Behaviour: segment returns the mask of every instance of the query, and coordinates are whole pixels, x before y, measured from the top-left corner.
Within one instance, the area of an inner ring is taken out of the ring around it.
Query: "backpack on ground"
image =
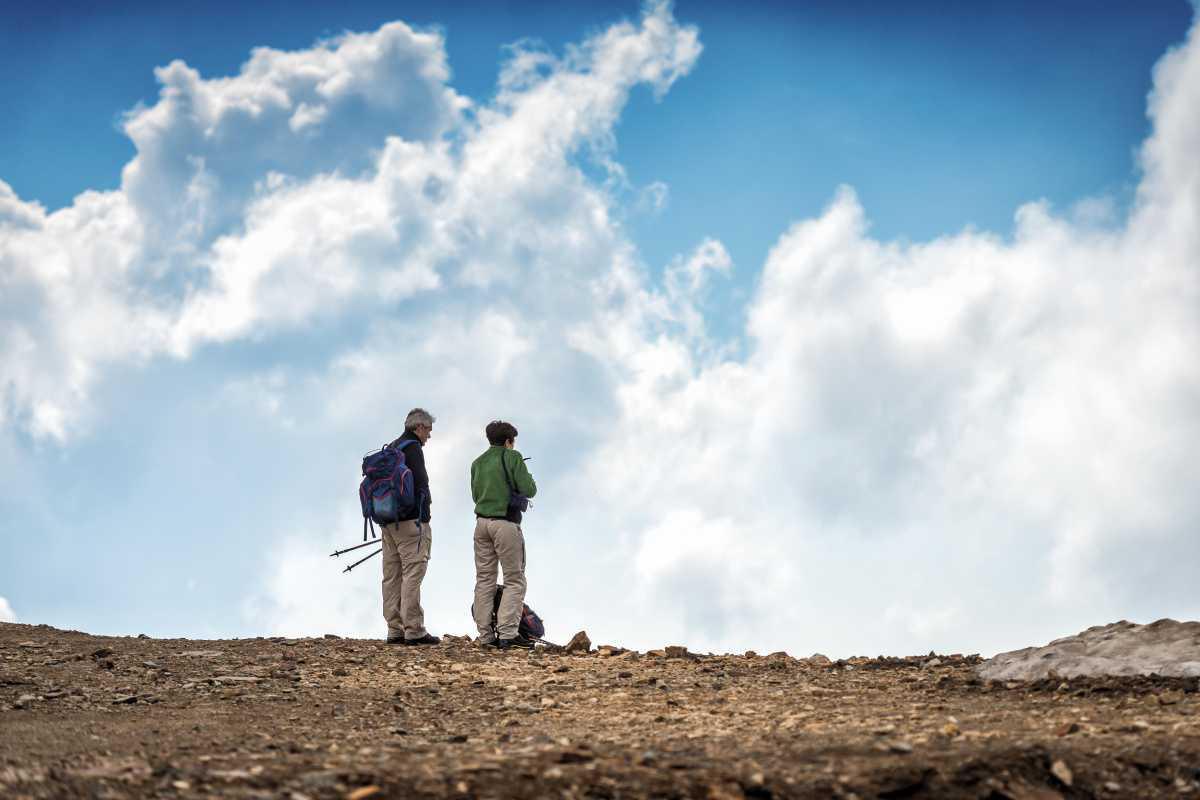
[[[542,641],[545,634],[544,622],[527,604],[523,604],[518,624],[518,635],[527,639],[535,641]],[[494,598],[490,624],[493,638],[498,638],[497,624],[499,610],[503,593],[505,586],[502,584],[497,586]],[[474,618],[474,607],[472,603],[471,612]]]
[[[362,480],[358,489],[364,520],[363,528],[365,542],[369,524],[374,538],[374,524],[386,525],[414,515],[418,499],[415,492],[413,472],[407,466],[403,448],[416,441],[411,439],[384,445],[380,450],[367,454],[362,460]]]

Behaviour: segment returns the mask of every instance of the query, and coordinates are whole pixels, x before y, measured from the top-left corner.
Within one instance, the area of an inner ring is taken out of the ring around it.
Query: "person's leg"
[[[381,530],[382,582],[382,601],[383,615],[388,625],[388,640],[401,639],[405,636],[401,612],[401,598],[403,579],[400,557],[396,546],[395,535],[395,525],[384,525]]]
[[[496,639],[491,622],[497,579],[497,555],[488,520],[478,518],[473,538],[476,573],[476,579],[473,606],[473,615],[481,643],[489,643]]]
[[[525,565],[525,550],[522,531],[517,524],[497,519],[493,524],[495,546],[503,575],[504,589],[499,610],[497,623],[498,637],[503,640],[516,638],[526,590]]]
[[[424,623],[423,609],[420,602],[420,591],[422,582],[427,570],[431,544],[431,531],[428,523],[421,523],[419,531],[416,521],[406,521],[397,524],[397,545],[402,565],[403,582],[399,605],[404,635],[407,640],[419,639],[427,635]]]

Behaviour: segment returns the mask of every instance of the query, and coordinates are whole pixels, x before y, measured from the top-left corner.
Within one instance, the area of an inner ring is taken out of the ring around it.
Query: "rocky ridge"
[[[1014,798],[1172,796],[1200,792],[1200,680],[1151,676],[996,681],[978,676],[979,656],[953,654],[890,658],[795,658],[785,653],[703,656],[678,645],[644,653],[577,641],[574,648],[501,653],[453,636],[432,647],[395,647],[378,641],[325,638],[202,641],[100,637],[39,626],[0,624],[0,797],[265,797],[305,798],[430,797],[965,797]]]
[[[1145,625],[1124,621],[1102,626],[1095,626],[1075,635],[1058,639],[1042,647],[1031,647],[999,654],[979,667],[981,678],[1005,680],[1033,680],[1054,676],[1069,677],[1092,676],[1153,675],[1180,677],[1200,677],[1200,622],[1179,622],[1168,618]]]

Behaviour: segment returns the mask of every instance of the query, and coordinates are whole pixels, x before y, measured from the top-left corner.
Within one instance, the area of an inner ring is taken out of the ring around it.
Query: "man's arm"
[[[536,484],[524,461],[519,452],[513,450],[516,457],[509,460],[515,463],[511,466],[513,481],[517,491],[524,496],[532,498],[536,495],[537,489]]]
[[[478,459],[474,462],[472,462],[470,469],[470,485],[472,498],[472,502],[477,504],[479,501],[479,487],[477,481],[477,467]]]
[[[407,467],[413,472],[414,490],[419,500],[423,498],[420,510],[420,517],[423,521],[427,521],[430,513],[431,498],[429,488],[429,481],[424,459],[422,446],[416,441],[404,447]]]

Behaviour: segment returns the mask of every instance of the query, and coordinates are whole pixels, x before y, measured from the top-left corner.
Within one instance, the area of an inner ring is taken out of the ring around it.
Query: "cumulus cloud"
[[[0,182],[0,270],[4,392],[0,415],[38,436],[67,440],[89,408],[88,397],[99,372],[116,363],[139,362],[167,353],[184,358],[198,345],[243,336],[273,324],[294,325],[312,315],[317,298],[340,303],[359,292],[363,275],[377,270],[386,301],[436,285],[436,278],[419,258],[404,260],[408,230],[394,223],[388,198],[406,204],[405,164],[410,161],[429,161],[412,180],[431,178],[450,131],[459,127],[470,103],[447,86],[449,71],[440,34],[417,32],[398,21],[367,34],[346,34],[293,54],[259,47],[235,77],[206,79],[179,60],[155,72],[162,86],[158,103],[129,112],[123,126],[138,152],[124,170],[119,191],[83,193],[71,206],[49,215],[38,205],[24,202]],[[389,179],[378,178],[378,151],[386,147],[400,165]],[[416,187],[416,204],[429,193],[423,183]]]
[[[446,85],[449,73],[440,36],[393,22],[370,34],[348,34],[292,54],[260,47],[235,77],[206,79],[178,60],[156,72],[163,87],[157,104],[130,112],[124,127],[139,152],[125,169],[119,192],[82,194],[72,207],[49,215],[0,188],[0,272],[5,286],[5,416],[37,435],[65,440],[86,410],[89,390],[103,365],[169,354],[185,358],[199,345],[267,334],[323,317],[377,309],[450,281],[482,288],[494,282],[525,285],[525,298],[539,308],[558,303],[540,289],[556,286],[573,271],[583,281],[608,258],[618,236],[604,195],[590,187],[570,158],[582,149],[601,156],[629,90],[641,82],[662,93],[695,62],[700,50],[695,29],[677,25],[665,3],[649,5],[638,23],[621,23],[576,48],[535,81],[519,56],[505,67],[496,104],[478,110],[478,123],[463,117],[469,103]]]
[[[0,622],[5,622],[12,623],[17,622],[17,617],[11,606],[6,598],[0,596]]]
[[[178,61],[160,71],[160,101],[130,113],[125,127],[139,150],[116,192],[82,194],[70,208],[49,214],[0,185],[0,363],[4,377],[0,424],[69,447],[87,428],[93,390],[117,364],[147,368],[221,348],[274,347],[224,369],[211,404],[244,420],[311,491],[273,501],[287,522],[257,553],[269,574],[261,589],[245,591],[245,616],[269,632],[378,633],[375,579],[340,575],[324,555],[355,530],[354,457],[395,432],[380,430],[417,403],[440,416],[428,457],[435,491],[435,552],[424,602],[431,625],[466,630],[471,564],[465,473],[489,418],[513,418],[542,492],[529,519],[531,599],[555,629],[643,647],[683,641],[695,647],[888,652],[1017,646],[1120,616],[1196,615],[1191,576],[1200,506],[1190,490],[1200,432],[1200,275],[1200,170],[1193,156],[1200,133],[1200,44],[1195,31],[1157,66],[1137,206],[1122,220],[1093,203],[1064,215],[1036,201],[1019,209],[1012,239],[969,231],[918,244],[876,241],[852,188],[841,189],[822,214],[784,231],[762,267],[740,342],[713,341],[705,325],[714,295],[735,266],[721,242],[707,238],[653,280],[619,223],[622,174],[614,159],[614,124],[637,86],[662,97],[701,57],[699,33],[654,2],[636,20],[617,23],[558,55],[522,43],[509,51],[493,102],[475,108],[451,89],[441,39],[397,23],[289,53],[258,49],[236,77],[207,79]],[[268,503],[249,485],[241,502]]]
[[[611,498],[639,510],[626,519],[644,530],[630,553],[649,592],[661,591],[664,575],[699,575],[703,563],[714,613],[766,639],[782,625],[789,641],[835,642],[843,650],[885,649],[912,642],[987,648],[1011,643],[1012,629],[1032,640],[1124,615],[1195,614],[1190,565],[1199,557],[1200,501],[1184,485],[1200,466],[1193,442],[1200,441],[1200,212],[1200,185],[1194,155],[1200,132],[1200,45],[1194,28],[1185,46],[1167,55],[1156,70],[1150,113],[1155,130],[1143,149],[1139,202],[1127,220],[1111,228],[1061,217],[1038,201],[1020,208],[1013,241],[971,231],[920,244],[881,243],[868,236],[866,214],[851,189],[843,189],[821,217],[796,223],[772,249],[750,307],[745,360],[628,359],[618,433],[598,454],[595,470],[633,448],[646,455],[635,480],[607,484]],[[742,572],[754,563],[789,566],[763,585]],[[771,598],[771,612],[746,616],[745,599]],[[652,341],[640,353],[664,352],[662,341]]]

